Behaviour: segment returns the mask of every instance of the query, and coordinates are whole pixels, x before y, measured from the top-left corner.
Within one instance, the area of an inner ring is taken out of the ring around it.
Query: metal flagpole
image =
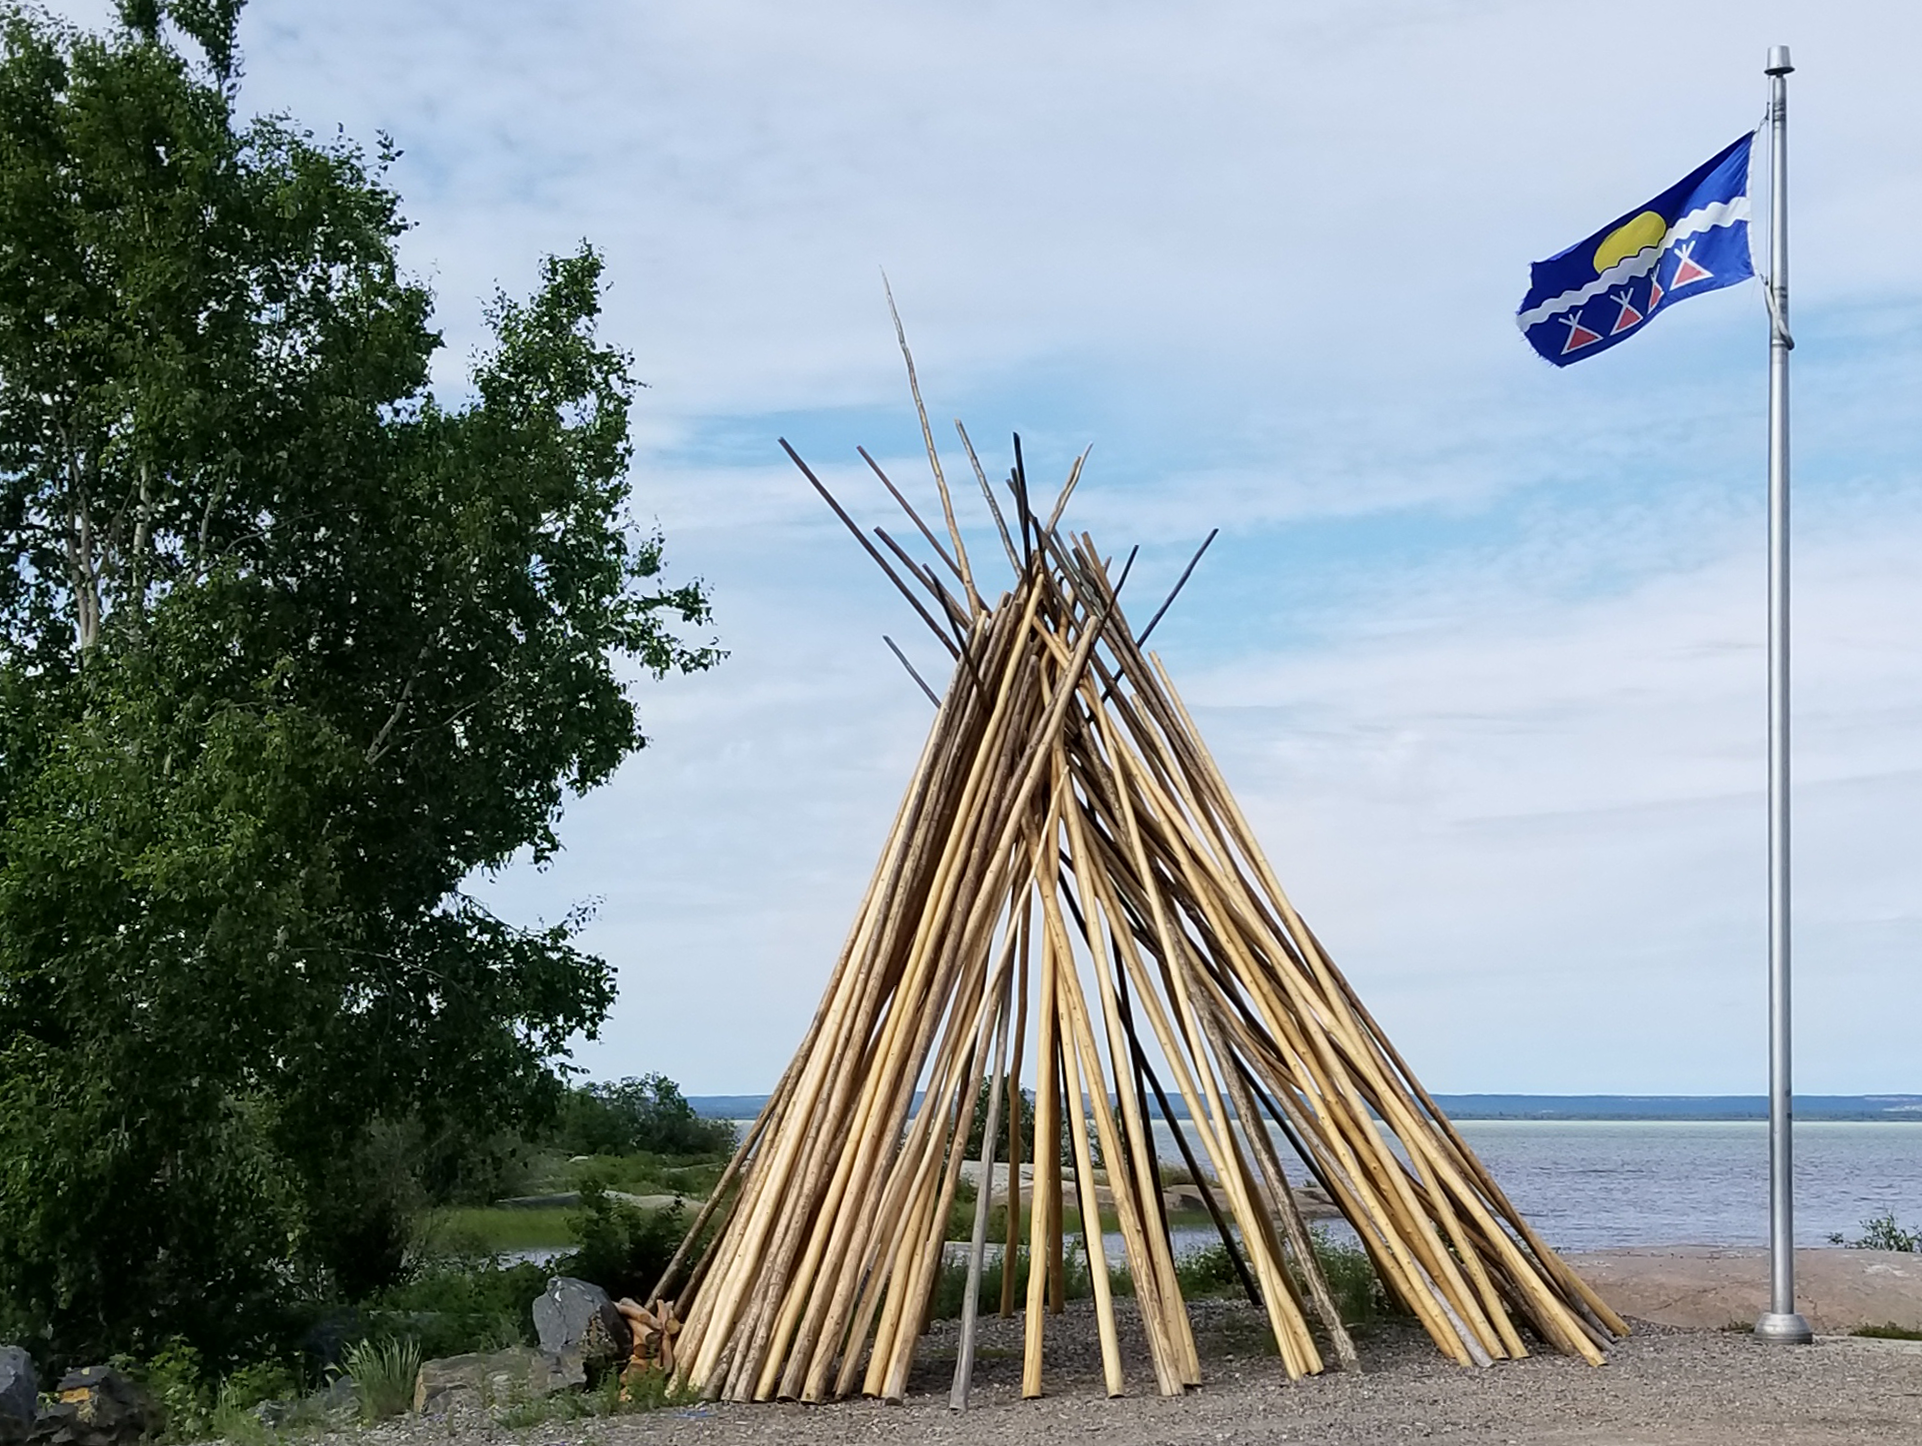
[[[1769,906],[1770,1032],[1769,1139],[1770,1154],[1770,1307],[1755,1323],[1755,1335],[1776,1342],[1807,1343],[1814,1337],[1807,1320],[1795,1310],[1794,1267],[1791,1045],[1789,560],[1789,353],[1794,344],[1788,330],[1787,249],[1787,75],[1793,70],[1787,46],[1774,46],[1768,56],[1771,183],[1769,271],[1764,287],[1770,319],[1769,410]]]

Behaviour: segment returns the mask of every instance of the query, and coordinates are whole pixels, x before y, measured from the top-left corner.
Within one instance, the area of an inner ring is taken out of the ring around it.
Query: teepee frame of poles
[[[908,357],[909,375],[944,520],[945,544],[864,450],[861,454],[938,558],[926,565],[879,527],[871,541],[791,447],[781,445],[955,660],[943,694],[915,676],[939,710],[820,1005],[794,1057],[648,1301],[678,1316],[677,1379],[709,1400],[902,1398],[938,1275],[976,1110],[986,1100],[953,1404],[966,1406],[990,1219],[998,1191],[1007,1223],[999,1262],[1001,1315],[1025,1304],[1022,1395],[1041,1395],[1044,1330],[1064,1302],[1066,1207],[1078,1210],[1108,1393],[1125,1386],[1092,1139],[1098,1146],[1158,1391],[1176,1395],[1202,1378],[1178,1277],[1150,1121],[1165,1120],[1291,1379],[1357,1360],[1280,1160],[1282,1142],[1347,1217],[1384,1284],[1451,1360],[1483,1366],[1528,1354],[1526,1335],[1594,1364],[1627,1326],[1531,1229],[1407,1065],[1289,901],[1160,661],[1131,629],[1119,603],[1133,555],[1116,575],[1090,539],[1059,526],[1085,453],[1044,519],[1031,508],[1018,437],[1010,481],[1012,527],[960,423],[956,423],[1015,580],[991,605],[980,592]],[[1035,1081],[1034,1126],[1023,1131],[1023,1070]],[[1033,1165],[1032,1199],[1022,1201],[1022,1164]]]

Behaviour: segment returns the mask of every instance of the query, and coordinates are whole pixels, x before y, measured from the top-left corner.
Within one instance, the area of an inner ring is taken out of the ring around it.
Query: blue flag
[[[1536,352],[1559,367],[1598,354],[1644,329],[1654,315],[1682,299],[1731,285],[1753,275],[1748,239],[1748,175],[1752,135],[1745,135],[1666,191],[1582,241],[1531,267],[1531,285],[1518,310],[1517,323]]]

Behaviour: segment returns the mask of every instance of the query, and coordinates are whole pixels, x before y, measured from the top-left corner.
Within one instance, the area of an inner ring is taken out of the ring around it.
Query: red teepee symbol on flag
[[[1621,292],[1611,293],[1612,299],[1616,301],[1620,309],[1618,317],[1611,330],[1611,335],[1620,333],[1644,320],[1644,313],[1635,309],[1629,299],[1631,291],[1625,290]]]
[[[1656,270],[1650,274],[1650,293],[1645,310],[1645,314],[1653,312],[1659,304],[1665,293],[1659,281],[1659,261]]]
[[[1677,247],[1678,266],[1672,277],[1669,289],[1673,290],[1700,280],[1712,278],[1713,273],[1692,258],[1691,254],[1693,242]]]
[[[1570,333],[1561,354],[1564,355],[1603,340],[1602,334],[1583,325],[1578,312],[1556,318],[1570,328]]]

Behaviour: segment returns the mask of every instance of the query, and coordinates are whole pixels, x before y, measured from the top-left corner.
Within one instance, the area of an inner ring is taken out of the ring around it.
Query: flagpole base
[[[1755,1336],[1764,1341],[1780,1344],[1811,1344],[1815,1336],[1807,1320],[1799,1313],[1770,1312],[1762,1313],[1754,1327]]]

